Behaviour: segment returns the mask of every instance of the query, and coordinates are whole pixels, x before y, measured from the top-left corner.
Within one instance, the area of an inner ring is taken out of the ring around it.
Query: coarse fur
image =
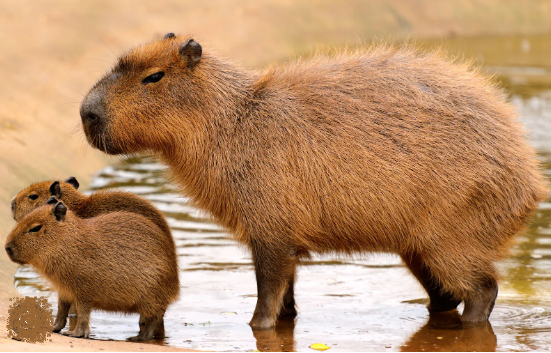
[[[431,311],[449,311],[465,300],[464,321],[487,321],[497,294],[497,272],[493,263],[505,256],[512,236],[519,231],[534,208],[547,194],[545,181],[515,111],[492,81],[466,64],[454,63],[438,53],[424,53],[406,46],[398,48],[382,44],[331,55],[322,54],[285,65],[275,65],[261,73],[241,69],[208,50],[202,51],[187,37],[169,36],[135,48],[122,56],[116,66],[90,90],[80,106],[83,129],[91,145],[109,154],[153,151],[170,167],[171,173],[197,207],[210,212],[218,222],[232,232],[236,240],[250,248],[255,266],[259,298],[251,326],[258,328],[274,327],[278,315],[295,314],[293,290],[297,262],[310,253],[396,252],[429,293]]]
[[[35,209],[45,204],[52,196],[61,201],[74,213],[80,218],[91,218],[112,212],[130,212],[142,215],[150,220],[159,227],[165,236],[171,252],[175,247],[170,228],[161,212],[149,201],[132,193],[116,190],[99,190],[88,196],[78,191],[79,183],[73,176],[64,181],[47,181],[34,183],[17,194],[13,199],[11,205],[13,219],[19,221]],[[65,327],[66,321],[62,320],[55,323],[54,332],[59,332]],[[74,303],[70,303],[70,314],[76,314]],[[59,297],[58,308],[66,305]]]
[[[92,309],[140,314],[140,334],[130,340],[143,340],[164,336],[163,318],[168,305],[179,297],[179,285],[177,259],[173,244],[153,222],[139,214],[127,212],[113,212],[86,219],[78,217],[62,203],[44,205],[34,210],[18,222],[6,240],[6,250],[12,261],[22,264],[29,264],[50,281],[59,294],[61,304],[55,322],[65,322],[70,303],[75,302],[78,316],[75,329],[64,333],[76,337],[89,337],[89,316]]]

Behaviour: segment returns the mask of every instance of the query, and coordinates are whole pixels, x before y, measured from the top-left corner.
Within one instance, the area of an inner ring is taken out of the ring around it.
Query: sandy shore
[[[442,2],[430,7],[422,0],[364,1],[354,0],[346,5],[322,1],[307,5],[288,0],[251,2],[201,1],[112,2],[108,1],[78,2],[63,0],[52,2],[0,0],[0,28],[3,50],[0,60],[0,70],[3,80],[0,90],[2,109],[0,113],[0,179],[3,185],[0,189],[0,241],[2,245],[14,222],[10,216],[9,201],[20,190],[32,182],[76,176],[85,189],[94,173],[114,160],[89,148],[79,130],[78,106],[84,92],[111,66],[124,49],[170,31],[192,33],[207,47],[214,47],[219,52],[248,67],[261,67],[269,62],[305,53],[319,45],[357,44],[373,36],[393,35],[400,37],[408,35],[431,36],[526,33],[546,33],[551,31],[551,24],[544,15],[549,11],[546,4],[535,1],[524,2],[489,0],[474,0],[450,4]],[[13,275],[17,268],[7,257],[4,251],[0,251],[0,351],[69,351],[73,350],[146,351],[169,351],[178,349],[156,345],[74,339],[55,334],[50,342],[43,344],[28,344],[7,339],[5,324],[10,297],[19,295],[13,287]],[[471,11],[481,5],[485,11]]]

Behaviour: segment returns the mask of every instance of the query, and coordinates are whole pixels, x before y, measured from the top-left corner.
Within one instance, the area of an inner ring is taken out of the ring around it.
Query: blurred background
[[[308,350],[308,345],[322,339],[335,350],[470,350],[546,350],[551,343],[551,202],[542,203],[530,228],[521,235],[511,257],[500,266],[504,276],[491,326],[475,330],[461,327],[457,317],[429,318],[424,306],[424,293],[395,257],[372,257],[355,261],[318,258],[306,266],[296,291],[301,314],[296,323],[286,324],[274,332],[254,334],[246,324],[255,308],[255,287],[250,260],[223,232],[190,207],[164,179],[164,169],[150,158],[121,161],[90,149],[80,131],[79,103],[83,96],[125,50],[169,32],[192,34],[205,50],[213,50],[243,66],[259,70],[272,62],[283,62],[311,54],[315,49],[361,45],[375,40],[412,41],[427,49],[441,47],[452,55],[473,61],[501,82],[518,110],[547,173],[551,177],[551,0],[473,0],[451,1],[424,0],[270,1],[69,1],[0,0],[0,181],[0,244],[14,225],[9,208],[11,197],[32,182],[76,176],[84,189],[125,188],[150,199],[167,214],[179,247],[183,288],[182,298],[167,315],[167,331],[172,337],[161,343],[190,348],[216,350]],[[28,295],[48,295],[54,303],[56,294],[28,268],[16,268],[0,250],[0,308],[3,313],[8,296],[14,295],[14,272],[19,292]],[[93,331],[98,339],[123,339],[135,332],[135,318],[117,318],[112,327],[113,316],[99,316],[94,321]]]

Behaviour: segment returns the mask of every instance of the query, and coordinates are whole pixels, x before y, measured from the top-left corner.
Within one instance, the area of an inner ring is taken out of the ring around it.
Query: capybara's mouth
[[[88,143],[93,147],[105,153],[112,155],[119,155],[125,153],[121,149],[117,147],[103,134],[99,134],[91,137],[89,133],[85,132]]]
[[[25,263],[18,259],[15,253],[12,249],[6,249],[6,251],[11,261],[21,265],[24,265]]]

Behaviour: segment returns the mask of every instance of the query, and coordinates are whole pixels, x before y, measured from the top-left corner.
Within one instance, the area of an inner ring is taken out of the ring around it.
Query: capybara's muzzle
[[[106,138],[107,126],[107,111],[102,93],[97,89],[89,93],[84,99],[81,105],[80,114],[84,132],[89,143],[94,147],[104,152],[110,153],[108,145],[108,139]]]
[[[18,261],[16,255],[14,243],[10,242],[6,244],[5,249],[11,261],[18,263],[20,263],[20,261]]]

